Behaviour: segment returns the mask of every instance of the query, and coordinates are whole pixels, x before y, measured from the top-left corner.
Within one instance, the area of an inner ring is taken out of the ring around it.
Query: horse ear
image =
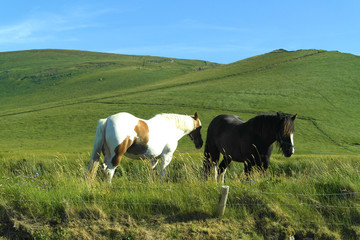
[[[297,116],[297,112],[292,118],[293,122],[296,118]]]
[[[280,120],[281,117],[279,112],[277,112],[277,116]]]
[[[194,117],[196,119],[200,118],[198,116],[198,112],[195,112]]]

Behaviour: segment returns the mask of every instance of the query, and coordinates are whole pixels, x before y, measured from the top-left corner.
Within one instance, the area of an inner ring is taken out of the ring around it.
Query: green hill
[[[29,51],[0,53],[0,69],[1,89],[4,90],[0,98],[1,102],[0,109],[5,110],[24,107],[33,107],[44,103],[65,102],[72,102],[84,97],[89,97],[100,93],[108,96],[116,90],[124,91],[187,73],[199,69],[204,69],[215,65],[209,62],[174,59],[142,56],[132,56],[89,52],[56,50],[33,50]]]
[[[33,50],[29,51],[0,53],[0,85],[2,93],[0,97],[0,126],[3,130],[0,137],[0,144],[3,150],[37,150],[75,152],[90,151],[97,119],[122,111],[127,111],[143,118],[149,118],[160,112],[192,113],[198,111],[205,127],[203,133],[211,119],[220,113],[234,113],[246,120],[259,113],[278,112],[298,113],[299,117],[296,123],[295,145],[297,153],[359,153],[360,139],[358,135],[360,128],[358,122],[360,97],[360,57],[348,54],[315,50],[307,50],[291,51],[279,50],[226,65],[222,65],[208,62],[145,56],[133,56],[77,51],[51,50]],[[187,141],[181,141],[179,150],[194,151]]]
[[[360,57],[348,54],[315,50],[284,51],[279,50],[225,65],[208,62],[145,56],[132,56],[78,51],[48,50],[0,53],[0,163],[0,239],[169,239],[358,239],[360,235],[359,175],[360,115]],[[221,186],[211,179],[204,179],[202,173],[202,150],[196,150],[188,138],[182,139],[164,180],[153,173],[147,161],[123,159],[110,186],[101,177],[100,170],[95,182],[88,183],[83,178],[89,158],[98,119],[122,111],[126,111],[145,119],[161,112],[189,113],[198,112],[203,124],[203,139],[205,140],[207,126],[214,117],[223,113],[234,113],[247,120],[260,113],[288,112],[297,114],[295,140],[296,155],[286,159],[275,151],[266,174],[255,172],[250,179],[243,174],[242,164],[231,164],[226,174],[226,184],[230,186],[228,205],[224,217],[217,217],[215,213]]]

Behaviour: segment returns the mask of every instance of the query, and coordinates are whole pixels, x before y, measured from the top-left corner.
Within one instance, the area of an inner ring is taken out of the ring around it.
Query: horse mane
[[[194,129],[195,127],[193,119],[190,116],[186,115],[175,114],[165,113],[161,113],[163,114],[158,114],[153,118],[157,117],[161,117],[162,118],[170,124],[175,126],[175,127],[184,131],[190,131]]]
[[[291,115],[282,113],[278,113],[276,114],[262,114],[255,117],[249,120],[248,119],[248,123],[252,125],[253,129],[253,131],[260,135],[262,135],[264,130],[266,130],[264,128],[271,126],[277,126],[280,127],[275,130],[277,131],[281,131],[281,133],[285,136],[287,136],[293,133],[294,133],[295,127],[294,128],[294,123],[291,119]],[[278,123],[282,123],[279,126]]]
[[[258,115],[253,118],[249,119],[247,122],[251,127],[252,125],[252,130],[257,134],[261,136],[263,136],[264,131],[266,127],[270,126],[270,124],[277,124],[275,123],[276,117],[276,115],[272,114],[260,114],[262,115]]]
[[[287,117],[284,118],[283,130],[283,134],[285,135],[289,135],[293,133],[294,133],[295,130],[294,123],[291,119],[290,115],[287,115],[283,114]]]

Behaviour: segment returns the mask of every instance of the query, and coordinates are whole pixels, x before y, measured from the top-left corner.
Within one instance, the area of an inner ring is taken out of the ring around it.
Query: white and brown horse
[[[162,158],[161,176],[164,176],[167,168],[172,159],[174,151],[176,150],[179,141],[184,135],[188,135],[198,149],[202,147],[203,142],[201,136],[201,123],[197,113],[193,116],[173,114],[159,114],[148,120],[138,118],[128,113],[123,112],[110,116],[105,119],[100,119],[98,123],[93,149],[88,167],[87,178],[92,180],[96,173],[99,163],[101,152],[104,154],[104,160],[103,169],[107,176],[110,182],[118,165],[120,164],[121,160],[124,155],[133,159],[143,159],[147,158],[153,161],[153,168],[156,167],[159,158]]]

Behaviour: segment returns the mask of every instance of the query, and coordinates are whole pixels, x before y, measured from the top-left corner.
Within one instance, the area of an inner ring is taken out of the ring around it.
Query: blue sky
[[[229,63],[282,48],[287,50],[312,49],[333,50],[360,55],[360,1],[356,0],[343,1],[323,0],[289,0],[285,1],[267,0],[240,0],[206,1],[186,0],[160,1],[156,0],[140,1],[105,0],[101,1],[66,0],[52,1],[35,0],[31,1],[3,0],[0,9],[0,52],[35,49],[69,49],[137,55],[146,55],[205,60],[221,63]]]

